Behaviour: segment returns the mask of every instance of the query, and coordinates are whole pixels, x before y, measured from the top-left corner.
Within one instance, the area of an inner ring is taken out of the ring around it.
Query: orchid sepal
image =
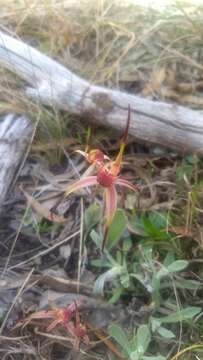
[[[117,192],[115,187],[114,185],[110,187],[107,187],[105,190],[105,226],[104,235],[101,247],[101,251],[103,252],[104,248],[108,235],[108,231],[116,212],[117,208]]]
[[[136,192],[139,191],[139,186],[137,185],[132,184],[131,182],[121,177],[118,177],[115,182],[116,185],[122,186],[130,189]]]
[[[97,180],[97,176],[88,176],[83,178],[79,179],[81,180],[76,181],[69,186],[66,190],[65,192],[65,196],[67,196],[71,194],[71,193],[82,189],[89,186],[93,186],[98,184]]]

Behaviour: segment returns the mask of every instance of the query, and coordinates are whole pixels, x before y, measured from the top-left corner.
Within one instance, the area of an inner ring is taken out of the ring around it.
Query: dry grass
[[[151,98],[166,101],[173,101],[199,109],[203,109],[202,90],[203,86],[202,73],[203,66],[202,41],[203,32],[202,25],[203,6],[192,6],[185,2],[172,2],[170,6],[161,11],[136,5],[136,2],[127,1],[120,4],[115,0],[107,1],[103,0],[59,1],[22,1],[18,3],[13,0],[7,2],[1,0],[1,30],[6,29],[55,59],[91,82],[124,90]],[[50,110],[45,109],[25,99],[22,89],[22,82],[4,69],[0,69],[0,114],[10,110],[19,113],[26,112],[33,118],[40,117],[41,123],[40,142],[53,143],[62,142],[63,146],[67,133],[68,118]]]
[[[187,103],[197,106],[202,106],[201,97],[202,81],[202,19],[203,7],[192,7],[179,2],[175,3],[161,12],[157,10],[144,8],[130,2],[119,5],[117,1],[89,1],[60,1],[53,3],[49,1],[25,1],[18,4],[14,1],[0,3],[1,7],[1,25],[2,29],[6,28],[50,56],[55,58],[66,66],[95,83],[128,89],[134,92],[164,99],[174,99],[180,102]],[[8,90],[15,85],[6,77]],[[191,98],[185,95],[197,96],[199,100]]]

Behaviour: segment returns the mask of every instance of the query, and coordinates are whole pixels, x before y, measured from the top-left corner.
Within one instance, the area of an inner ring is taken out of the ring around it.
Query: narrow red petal
[[[50,318],[50,319],[55,317],[55,311],[53,310],[50,310],[46,311],[40,311],[32,314],[26,319],[31,319],[29,320],[35,319]]]
[[[117,207],[117,193],[114,185],[110,187],[105,189],[105,222],[106,220],[105,227],[104,236],[102,244],[102,251],[103,251],[108,235],[108,230],[111,223],[115,214]]]
[[[108,225],[109,224],[110,224],[115,214],[117,207],[117,194],[115,186],[111,186],[105,190],[105,198],[106,204],[105,213],[105,217]]]
[[[126,187],[134,191],[139,191],[139,186],[137,185],[132,184],[132,183],[125,179],[120,177],[118,177],[115,182],[115,184],[121,186]]]
[[[60,319],[58,320],[59,319],[55,320],[46,328],[47,333],[48,332],[49,332],[53,330],[56,326],[62,322]]]
[[[83,178],[82,178],[79,180],[70,185],[65,192],[65,196],[67,196],[71,193],[77,191],[86,187],[96,185],[98,184],[96,176],[88,176]]]

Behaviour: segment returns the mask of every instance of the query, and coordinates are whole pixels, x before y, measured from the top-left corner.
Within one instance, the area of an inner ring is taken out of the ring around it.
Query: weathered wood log
[[[182,153],[186,151],[193,152],[203,155],[203,113],[173,104],[152,101],[141,97],[135,96],[122,92],[93,85],[77,76],[66,68],[30,46],[4,33],[0,32],[0,65],[4,66],[17,74],[27,82],[31,87],[26,89],[26,94],[31,97],[44,104],[52,106],[58,109],[66,110],[72,113],[87,117],[101,124],[119,129],[123,129],[125,125],[127,113],[128,104],[130,104],[132,115],[130,130],[130,134],[134,136],[138,141],[152,143],[171,148]]]
[[[2,206],[12,183],[16,173],[20,165],[24,155],[28,140],[31,136],[33,126],[31,122],[27,118],[23,116],[17,116],[10,114],[1,119],[0,117],[0,211],[2,210]]]

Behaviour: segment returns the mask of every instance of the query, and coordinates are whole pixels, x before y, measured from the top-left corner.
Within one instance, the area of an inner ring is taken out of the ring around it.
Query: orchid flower
[[[73,192],[77,191],[89,186],[100,185],[104,190],[105,214],[105,226],[104,237],[102,245],[102,252],[108,235],[108,230],[111,223],[114,217],[117,207],[117,193],[116,186],[126,187],[134,191],[138,191],[138,186],[133,184],[124,178],[119,176],[119,174],[121,167],[122,159],[126,143],[130,121],[130,105],[128,108],[128,114],[126,128],[123,136],[121,142],[119,152],[115,160],[108,163],[104,165],[104,157],[102,161],[98,161],[96,157],[102,155],[94,150],[93,158],[85,153],[80,152],[80,154],[84,155],[86,159],[90,162],[90,159],[92,162],[95,156],[97,163],[97,171],[96,175],[83,177],[79,180],[70,185],[65,192],[65,196],[67,196]]]
[[[21,321],[16,325],[21,325],[25,326],[33,320],[38,319],[51,319],[53,320],[45,330],[49,331],[53,330],[56,326],[60,324],[66,328],[69,321],[71,320],[72,316],[76,311],[78,307],[76,302],[73,302],[65,308],[55,308],[50,310],[38,311],[32,314],[22,321]]]
[[[46,329],[47,333],[51,331],[58,325],[62,325],[67,331],[70,334],[71,338],[69,339],[73,345],[74,349],[78,350],[81,341],[87,345],[89,344],[89,338],[87,334],[87,330],[85,326],[81,324],[79,311],[78,308],[78,304],[75,300],[73,303],[64,308],[56,308],[52,310],[43,311],[39,311],[32,314],[22,321],[20,321],[16,326],[25,326],[34,320],[38,319],[40,320],[49,319],[53,320]],[[75,314],[75,321],[72,319]]]

